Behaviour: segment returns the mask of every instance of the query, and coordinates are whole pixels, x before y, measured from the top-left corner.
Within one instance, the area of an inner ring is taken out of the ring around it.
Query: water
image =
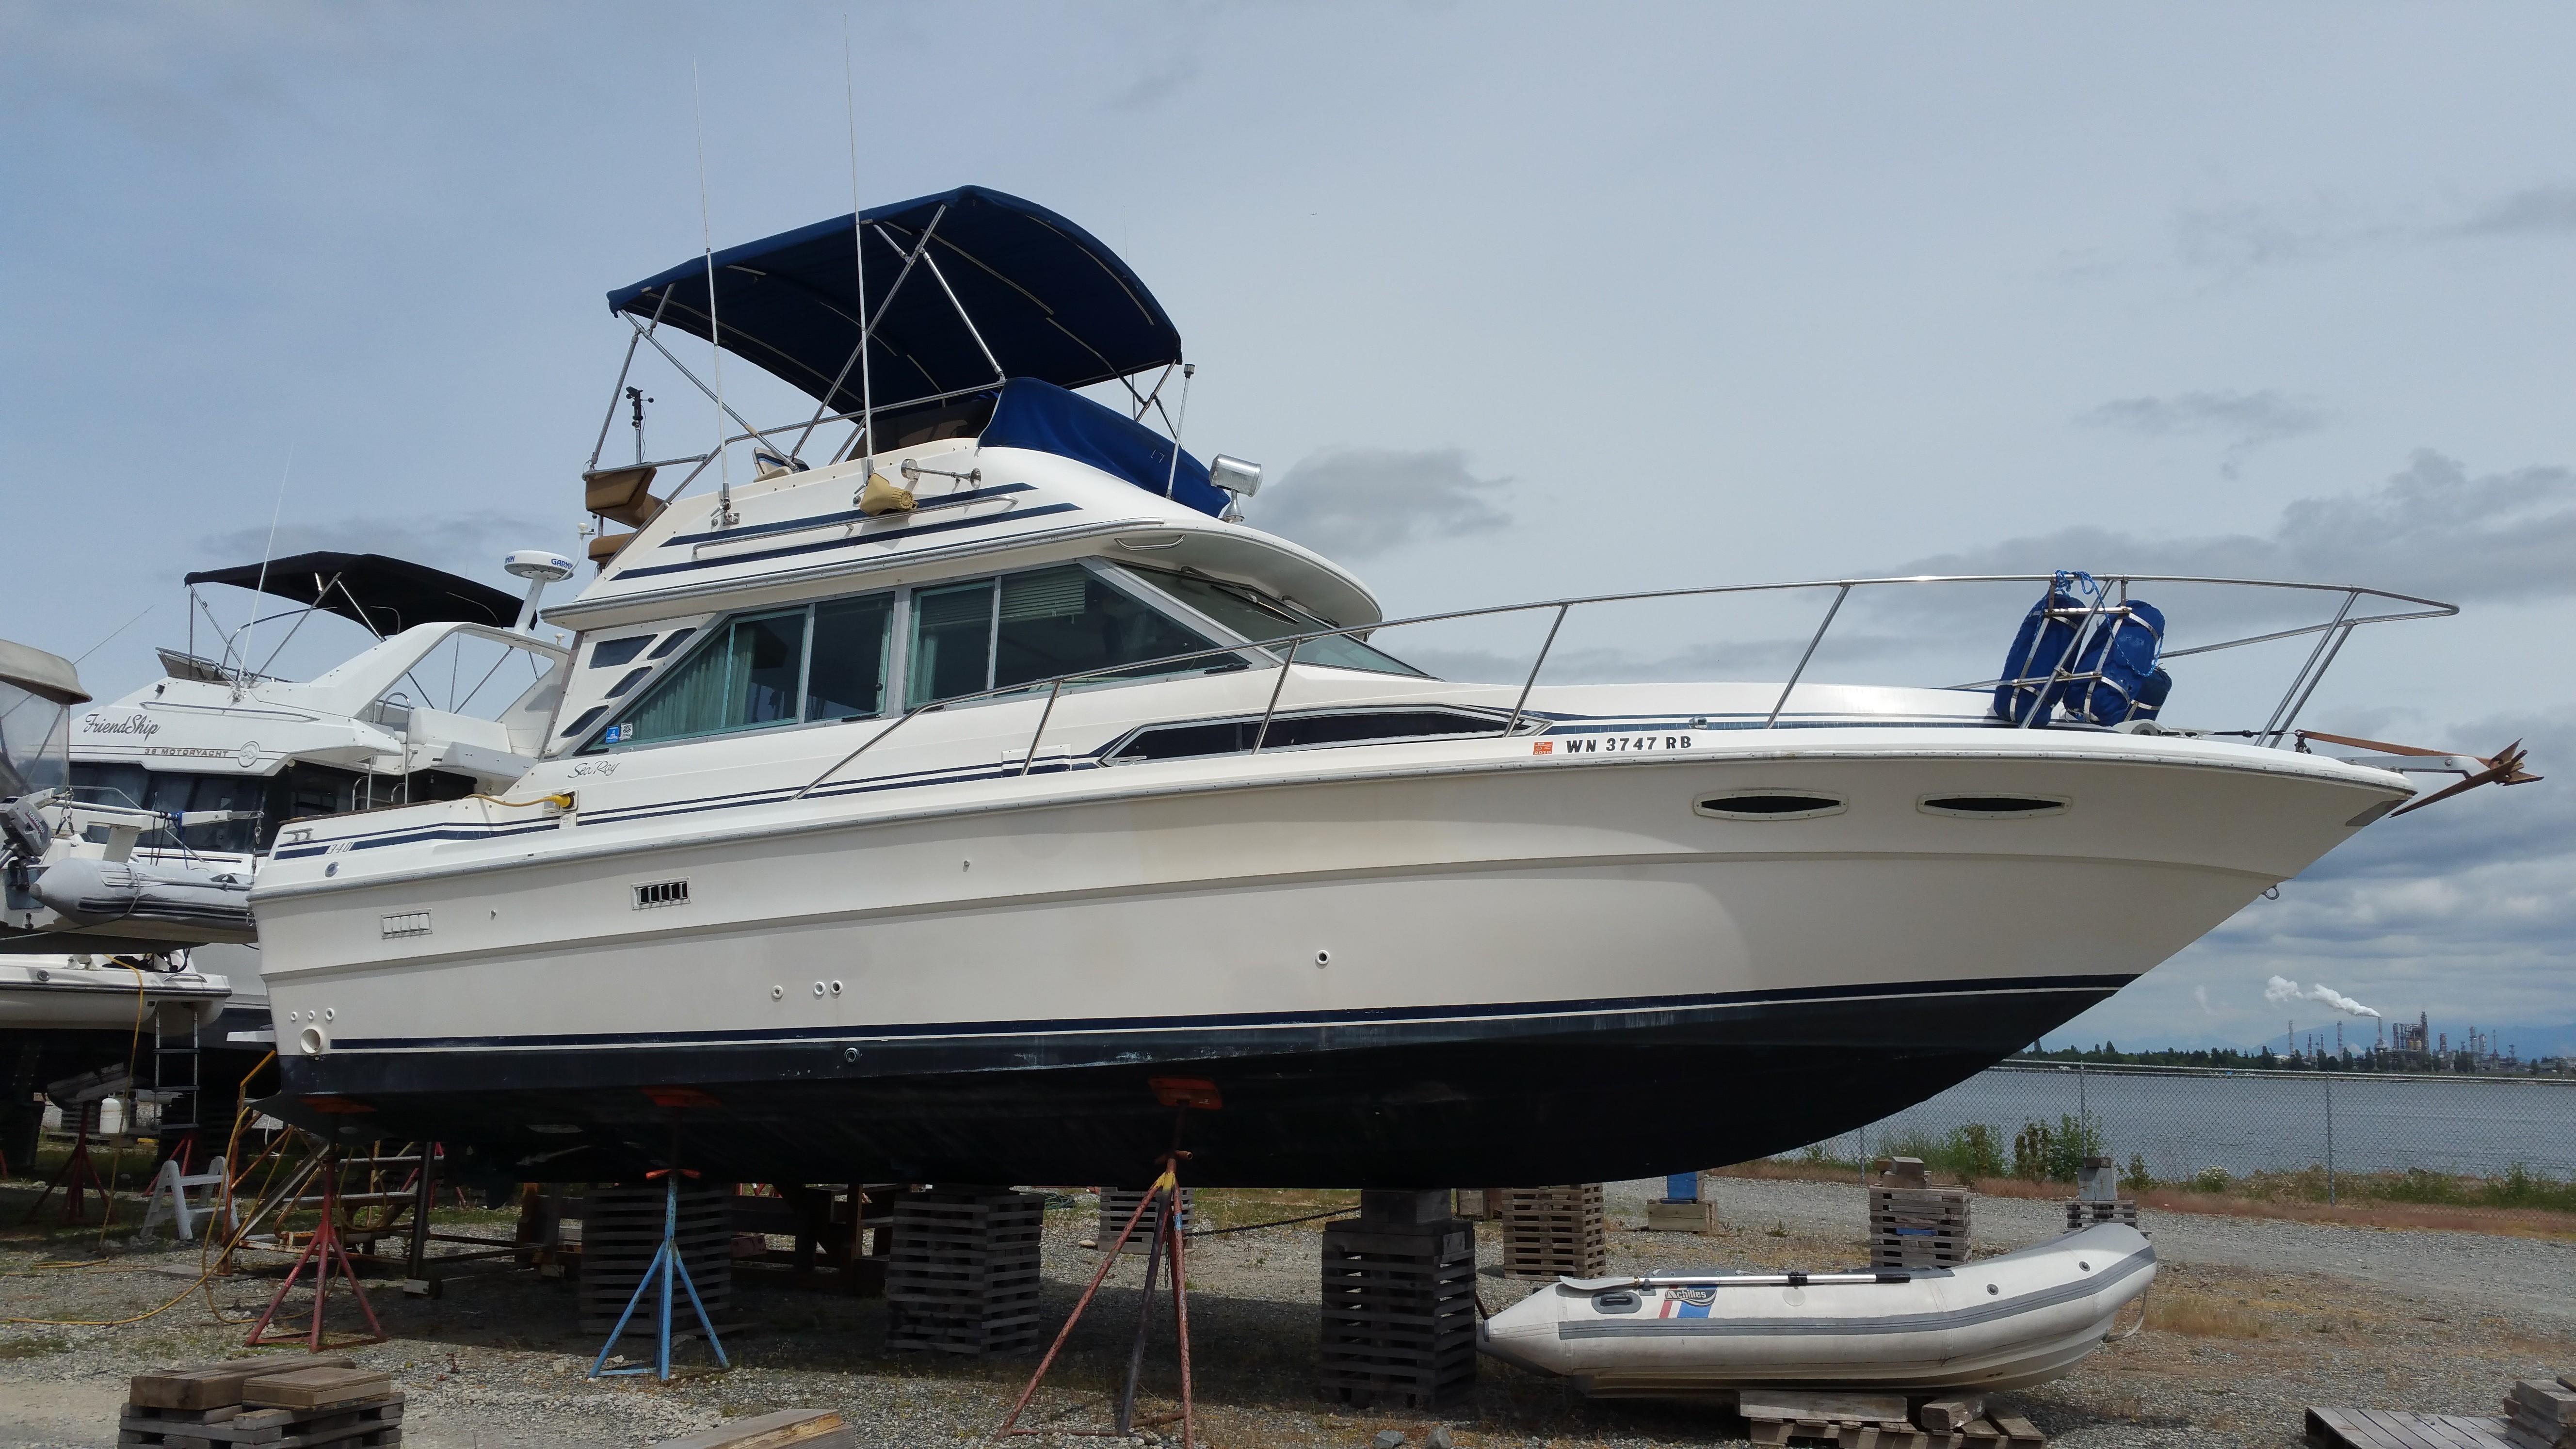
[[[2001,1066],[1871,1127],[1824,1145],[1841,1157],[1865,1141],[1862,1157],[1881,1152],[1886,1138],[1914,1133],[1937,1137],[1970,1122],[1989,1126],[2008,1161],[2012,1138],[2026,1124],[2089,1112],[2107,1152],[2125,1165],[2132,1153],[2144,1156],[2150,1174],[2170,1182],[2214,1166],[2236,1176],[2254,1170],[2293,1171],[2330,1162],[2338,1172],[2367,1173],[2420,1170],[2492,1176],[2517,1165],[2564,1180],[2576,1176],[2576,1080],[2475,1077],[2396,1077],[2334,1073],[2258,1075],[2108,1068]]]

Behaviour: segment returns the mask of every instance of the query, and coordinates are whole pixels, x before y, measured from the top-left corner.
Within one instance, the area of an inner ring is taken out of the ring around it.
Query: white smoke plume
[[[2321,983],[2304,990],[2294,981],[2274,974],[2269,979],[2265,992],[2266,1000],[2276,1005],[2302,1000],[2316,1001],[2336,1010],[2356,1017],[2379,1018],[2383,1014]]]

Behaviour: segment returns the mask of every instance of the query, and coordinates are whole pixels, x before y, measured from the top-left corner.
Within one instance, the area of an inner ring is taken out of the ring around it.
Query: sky
[[[1354,566],[1395,614],[1618,590],[1920,572],[2150,571],[2362,583],[2460,604],[2460,617],[2363,631],[2300,722],[2483,753],[2522,737],[2544,775],[2576,761],[2567,643],[2576,607],[2576,92],[2563,83],[2576,12],[2542,5],[2040,6],[922,5],[0,4],[0,266],[14,314],[0,337],[0,425],[17,546],[2,634],[75,656],[102,698],[142,685],[188,626],[182,574],[289,551],[332,546],[399,553],[496,583],[509,548],[578,549],[579,486],[626,337],[603,294],[698,253],[849,211],[854,188],[873,205],[973,182],[1031,198],[1082,223],[1132,263],[1177,321],[1195,362],[1187,441],[1270,469],[1251,517]],[[2576,1047],[2576,808],[2556,782],[2479,793],[2375,828],[2052,1040],[2245,1045],[2333,1026],[2332,1007],[2266,999],[2273,976],[2535,1050]],[[1567,643],[1569,678],[1740,666],[1778,678],[1805,626],[1756,605],[1611,623]],[[1820,680],[1991,666],[2024,600],[1865,604],[1813,666]],[[2261,722],[2301,646],[2180,667],[2171,719],[2223,729]],[[2278,622],[2256,603],[2168,589],[2177,642]],[[649,425],[666,452],[703,446],[713,410],[665,371]],[[794,396],[740,364],[726,373],[735,406],[765,421],[796,414]],[[279,669],[320,668],[355,642],[317,631]]]

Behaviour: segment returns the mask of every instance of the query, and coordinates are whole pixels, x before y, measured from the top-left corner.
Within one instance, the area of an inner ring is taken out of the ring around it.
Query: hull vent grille
[[[431,933],[431,917],[428,911],[384,915],[381,919],[381,933],[384,940],[425,936]]]
[[[639,910],[688,904],[690,900],[690,887],[687,879],[680,879],[633,886],[633,907]]]

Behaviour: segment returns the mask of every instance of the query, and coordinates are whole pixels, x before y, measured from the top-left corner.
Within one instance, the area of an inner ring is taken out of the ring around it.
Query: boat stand
[[[678,1210],[680,1178],[698,1178],[699,1172],[675,1167],[649,1172],[646,1177],[666,1180],[665,1232],[652,1261],[595,1359],[589,1378],[655,1373],[664,1383],[671,1379],[673,1286],[675,1280],[685,1292],[719,1368],[731,1367],[716,1329],[698,1293],[678,1246]],[[647,1291],[658,1287],[656,1359],[650,1367],[640,1364],[612,1369],[605,1366]]]
[[[294,1335],[267,1336],[271,1322],[308,1265],[314,1267],[312,1316],[306,1340],[309,1352],[319,1353],[324,1349],[323,1322],[333,1267],[338,1267],[367,1322],[370,1334],[342,1346],[387,1340],[340,1235],[340,1165],[338,1148],[325,1148],[314,1173],[321,1181],[320,1224],[244,1342],[250,1347],[293,1341]]]
[[[74,1145],[70,1156],[20,1220],[22,1225],[33,1222],[46,1201],[58,1188],[65,1194],[64,1223],[86,1225],[86,1191],[95,1191],[112,1212],[113,1201],[109,1185],[101,1180],[89,1152],[90,1135],[97,1130],[101,1112],[99,1101],[79,1105],[73,1127]]]
[[[1159,1159],[1161,1171],[1112,1242],[1101,1245],[1099,1266],[995,1436],[1128,1437],[1143,1429],[1178,1421],[1181,1427],[1178,1449],[1192,1449],[1196,1443],[1193,1386],[1187,1306],[1184,1236],[1180,1226],[1179,1165],[1191,1155],[1179,1147],[1187,1112],[1193,1107],[1214,1111],[1222,1102],[1215,1084],[1199,1079],[1155,1078],[1151,1083],[1159,1103],[1175,1110],[1173,1148]],[[1089,1430],[1021,1427],[1019,1421],[1078,1322],[1148,1211],[1155,1215],[1137,1321],[1113,1427]],[[1180,1409],[1139,1422],[1135,1417],[1135,1404],[1156,1297],[1156,1278],[1167,1259],[1177,1331]]]

